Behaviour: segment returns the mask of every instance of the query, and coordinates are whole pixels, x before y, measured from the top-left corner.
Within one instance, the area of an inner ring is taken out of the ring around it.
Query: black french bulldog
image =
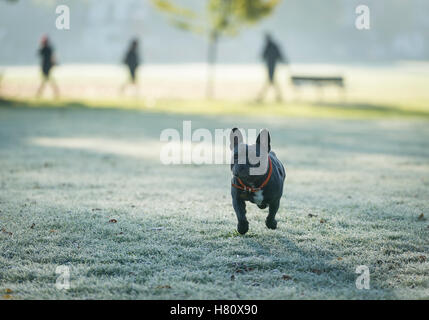
[[[275,154],[271,149],[269,132],[265,129],[260,132],[254,145],[248,145],[243,143],[243,137],[239,129],[235,128],[231,130],[230,139],[230,147],[232,152],[231,169],[233,176],[231,183],[231,192],[233,205],[238,221],[237,229],[240,234],[244,234],[249,230],[249,225],[246,216],[246,206],[245,201],[249,201],[256,204],[261,209],[269,208],[269,213],[266,219],[266,226],[271,229],[276,229],[277,223],[275,216],[279,208],[280,201],[283,191],[283,187],[286,174],[283,164],[278,159]]]

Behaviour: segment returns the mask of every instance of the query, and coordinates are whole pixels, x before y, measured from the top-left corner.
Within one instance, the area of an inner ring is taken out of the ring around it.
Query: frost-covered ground
[[[88,298],[115,299],[334,299],[380,299],[429,298],[429,166],[429,128],[427,120],[359,120],[280,118],[232,117],[164,114],[150,112],[77,108],[34,108],[0,107],[0,290],[4,299],[84,299]],[[266,212],[248,205],[249,233],[241,237],[235,232],[236,222],[230,200],[230,173],[227,165],[193,165],[163,166],[159,162],[160,133],[163,128],[182,128],[182,120],[192,120],[193,128],[226,128],[238,125],[247,128],[270,128],[273,148],[286,166],[288,175],[285,192],[278,215],[278,230],[268,230],[264,223]],[[69,265],[71,286],[67,291],[56,290],[56,266]],[[355,268],[364,264],[370,269],[370,290],[357,290]]]

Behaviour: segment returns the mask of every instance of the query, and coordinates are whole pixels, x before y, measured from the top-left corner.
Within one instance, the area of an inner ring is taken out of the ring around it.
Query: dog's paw
[[[274,219],[266,219],[266,226],[270,229],[276,229],[277,227],[277,221]]]
[[[249,227],[249,223],[246,221],[242,221],[244,222],[239,222],[237,226],[237,230],[240,234],[244,235],[248,231]]]

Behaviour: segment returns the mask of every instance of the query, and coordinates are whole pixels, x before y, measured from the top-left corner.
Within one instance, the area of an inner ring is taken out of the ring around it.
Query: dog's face
[[[230,135],[231,161],[231,170],[233,175],[250,184],[257,182],[267,171],[268,165],[268,154],[271,149],[269,132],[265,129],[260,132],[254,145],[248,145],[243,142],[243,137],[240,131],[236,128],[233,128]]]

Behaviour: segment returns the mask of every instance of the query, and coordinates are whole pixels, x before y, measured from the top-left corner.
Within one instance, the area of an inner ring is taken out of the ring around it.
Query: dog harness
[[[238,189],[249,192],[255,192],[259,191],[265,187],[265,186],[269,181],[272,174],[272,166],[271,159],[272,158],[268,157],[269,161],[269,167],[268,176],[258,188],[254,188],[249,186],[247,186],[242,182],[240,178],[236,177],[240,185],[239,185],[232,183],[232,186]]]

